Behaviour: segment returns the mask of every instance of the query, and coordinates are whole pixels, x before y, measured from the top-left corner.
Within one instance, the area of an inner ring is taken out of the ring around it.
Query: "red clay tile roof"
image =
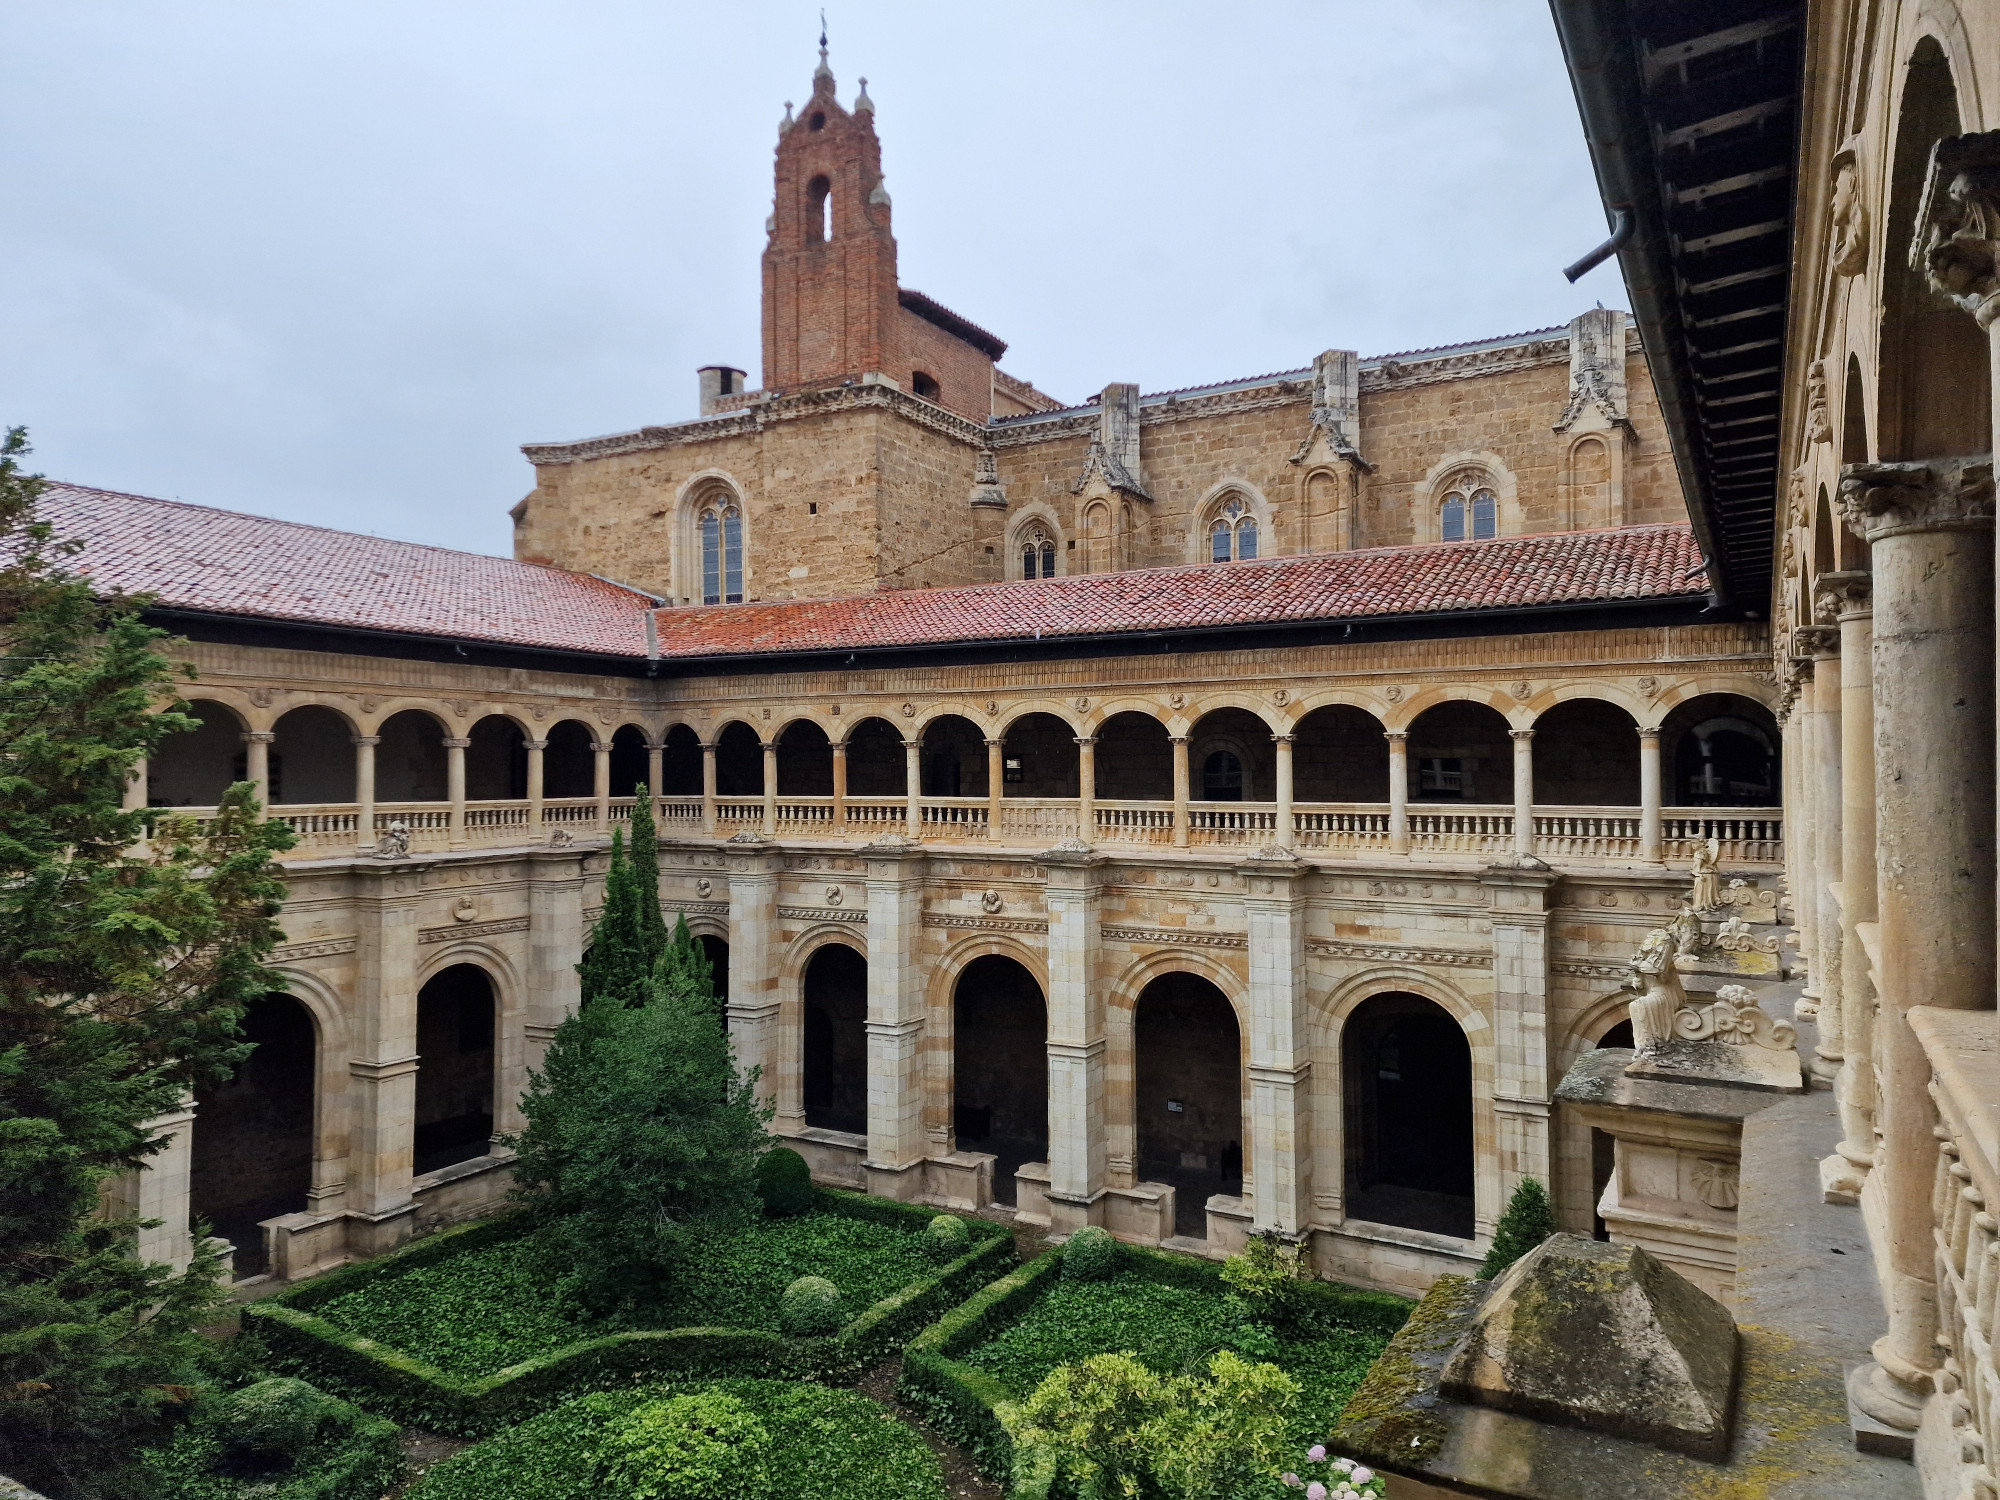
[[[1544,606],[1614,600],[1691,597],[1707,591],[1704,581],[1684,577],[1702,559],[1688,525],[1653,525],[1200,566],[1144,570],[965,588],[897,591],[838,599],[656,610],[660,655],[667,660],[1067,637]]]
[[[653,598],[588,575],[509,560],[175,502],[52,482],[43,491],[37,512],[64,537],[86,544],[72,565],[109,591],[153,593],[167,607],[225,615],[258,617],[491,643],[636,657],[646,654],[645,613]]]

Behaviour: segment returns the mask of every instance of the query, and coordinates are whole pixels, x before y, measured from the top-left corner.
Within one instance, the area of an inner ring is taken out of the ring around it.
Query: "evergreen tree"
[[[601,1000],[629,1006],[644,1005],[651,966],[646,954],[633,871],[625,849],[622,829],[614,829],[609,864],[604,883],[604,903],[579,967],[583,1003],[587,1006]]]
[[[1494,1240],[1477,1276],[1482,1280],[1494,1279],[1556,1232],[1557,1227],[1544,1186],[1534,1177],[1523,1177],[1495,1229]]]
[[[642,958],[649,973],[668,944],[669,936],[661,908],[659,883],[658,846],[652,796],[649,788],[642,784],[634,788],[629,860]]]
[[[671,937],[655,965],[653,977],[656,989],[679,988],[712,1010],[720,1011],[719,1001],[714,992],[713,967],[704,949],[690,932],[684,913],[679,913]]]
[[[195,1084],[225,1078],[246,1053],[235,1024],[248,1001],[282,984],[262,963],[281,934],[274,920],[284,893],[270,857],[293,841],[287,825],[260,821],[251,786],[232,786],[209,824],[123,808],[123,791],[135,761],[196,721],[170,707],[174,671],[132,599],[101,599],[62,563],[74,552],[33,516],[40,479],[20,472],[26,437],[15,428],[0,446],[0,760],[0,1471],[62,1496],[136,1494],[129,1460],[136,1446],[159,1435],[209,1366],[214,1347],[194,1331],[218,1302],[216,1257],[203,1251],[182,1275],[134,1258],[138,1222],[96,1218],[102,1186],[164,1147],[146,1123],[175,1108]],[[155,819],[149,851],[134,852]]]

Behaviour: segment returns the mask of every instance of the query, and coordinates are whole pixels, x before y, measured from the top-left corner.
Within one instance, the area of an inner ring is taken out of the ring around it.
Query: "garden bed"
[[[1015,1497],[1040,1495],[1048,1484],[1044,1467],[1033,1454],[1016,1455],[1013,1433],[1020,1405],[1051,1370],[1101,1353],[1130,1352],[1158,1373],[1182,1373],[1223,1347],[1282,1367],[1302,1386],[1292,1433],[1301,1449],[1324,1440],[1354,1389],[1411,1310],[1408,1300],[1331,1283],[1305,1283],[1298,1288],[1301,1310],[1292,1331],[1249,1346],[1240,1340],[1240,1312],[1212,1263],[1126,1246],[1116,1273],[1103,1281],[1063,1280],[1060,1254],[1046,1255],[994,1283],[918,1335],[906,1351],[899,1395],[937,1427],[968,1448],[984,1473],[1011,1482]]]
[[[927,1258],[920,1234],[936,1210],[820,1189],[804,1216],[760,1219],[741,1231],[712,1238],[678,1285],[674,1302],[652,1326],[580,1321],[558,1308],[524,1255],[526,1221],[518,1216],[436,1235],[389,1257],[344,1269],[245,1309],[244,1326],[271,1370],[301,1376],[401,1420],[461,1436],[493,1432],[579,1392],[675,1377],[818,1377],[852,1373],[880,1359],[948,1306],[1004,1269],[1014,1259],[1011,1238],[999,1227],[972,1221],[970,1250],[942,1266]],[[825,1275],[840,1288],[850,1320],[835,1333],[821,1338],[784,1337],[778,1330],[778,1295],[796,1276]]]

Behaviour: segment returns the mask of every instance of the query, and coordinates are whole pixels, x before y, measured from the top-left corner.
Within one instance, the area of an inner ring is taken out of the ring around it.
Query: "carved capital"
[[[242,731],[241,738],[243,742],[268,744],[275,741],[275,731],[254,731]]]
[[[550,741],[544,739],[528,739],[523,742],[523,746],[526,750],[534,752],[542,752],[547,750]]]
[[[371,747],[379,745],[382,738],[378,735],[360,735],[351,737],[351,743],[358,747]]]
[[[1509,736],[1517,742],[1524,742],[1531,741],[1535,736],[1535,729],[1529,728],[1527,729],[1510,729]]]
[[[1409,736],[1407,731],[1384,731],[1384,738],[1393,745],[1406,742]]]
[[[441,742],[446,749],[464,750],[472,744],[470,737],[446,737]]]
[[[1797,627],[1793,632],[1793,653],[1795,657],[1810,658],[1837,655],[1839,650],[1839,632],[1836,626],[1825,625]]]
[[[1908,532],[1991,529],[1994,497],[1990,456],[1873,464],[1850,464],[1841,469],[1838,504],[1847,527],[1870,543]]]
[[[1911,268],[1925,276],[1932,290],[1952,301],[1989,327],[2000,314],[2000,131],[1945,137],[1934,144],[1910,248]]]
[[[1865,570],[1822,573],[1815,581],[1814,593],[1816,618],[1820,624],[1833,624],[1840,619],[1868,615],[1872,608],[1872,574]]]

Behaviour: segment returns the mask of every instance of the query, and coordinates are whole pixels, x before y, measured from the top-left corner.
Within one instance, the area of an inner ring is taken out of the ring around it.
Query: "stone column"
[[[1787,763],[1796,797],[1797,820],[1787,819],[1786,884],[1791,898],[1797,950],[1805,962],[1806,976],[1796,1007],[1799,1018],[1816,1020],[1820,997],[1817,943],[1818,902],[1816,889],[1817,781],[1806,768],[1816,736],[1813,715],[1813,663],[1810,655],[1798,655],[1793,641],[1789,661],[1796,694],[1788,721]]]
[[[1389,848],[1391,853],[1405,853],[1409,852],[1407,733],[1402,731],[1385,731],[1389,752]]]
[[[166,1145],[116,1184],[111,1203],[121,1215],[159,1222],[153,1227],[139,1230],[134,1253],[139,1261],[165,1264],[177,1272],[187,1269],[195,1246],[189,1229],[193,1128],[196,1111],[191,1098],[183,1100],[179,1107],[147,1121],[144,1128],[150,1137],[165,1139]]]
[[[906,836],[913,840],[921,839],[922,833],[921,788],[921,740],[913,738],[905,740],[906,764]]]
[[[246,746],[246,779],[254,785],[261,816],[269,811],[270,799],[268,760],[269,747],[276,737],[273,731],[244,731],[242,738]]]
[[[1641,861],[1654,864],[1663,863],[1662,815],[1662,783],[1659,728],[1643,727],[1639,730],[1641,795],[1639,851]]]
[[[716,743],[706,742],[701,744],[703,785],[702,830],[704,835],[712,836],[718,831]]]
[[[990,840],[998,840],[1002,833],[1004,806],[1004,741],[999,738],[989,738],[985,740],[989,786],[988,835]]]
[[[869,1192],[906,1201],[922,1193],[924,1148],[922,1041],[926,971],[921,950],[925,858],[918,849],[867,846],[868,933],[867,1068],[867,1143],[863,1174]]]
[[[447,752],[447,794],[449,807],[448,844],[453,850],[466,847],[465,796],[466,775],[465,752],[470,743],[469,737],[448,737],[442,741]]]
[[[384,1252],[410,1237],[415,1209],[411,1194],[418,1059],[416,1041],[420,879],[408,863],[356,867],[355,917],[357,929],[356,974],[352,1030],[354,1054],[349,1064],[350,1149],[344,1205],[351,1218],[349,1251],[365,1256]]]
[[[740,1069],[746,1074],[753,1066],[761,1071],[757,1091],[760,1098],[775,1099],[778,1079],[776,1048],[778,1038],[780,1003],[777,969],[776,902],[780,860],[770,851],[732,845],[727,861],[729,906],[729,966],[728,1027]]]
[[[832,742],[832,820],[836,832],[844,831],[848,823],[847,802],[847,745],[844,739]]]
[[[552,849],[531,855],[529,886],[528,979],[524,1027],[526,1039],[524,1066],[540,1069],[556,1027],[579,1008],[581,995],[576,963],[585,943],[584,910],[585,866],[588,856],[571,850]]]
[[[611,825],[610,803],[612,795],[610,780],[610,759],[612,746],[609,741],[594,740],[591,746],[594,756],[593,794],[595,801],[595,821],[599,832],[608,833]]]
[[[1813,837],[1816,948],[1812,960],[1812,973],[1820,994],[1817,1043],[1811,1069],[1815,1077],[1831,1080],[1841,1064],[1845,1020],[1842,1013],[1843,979],[1842,916],[1836,888],[1842,880],[1843,820],[1842,757],[1842,666],[1839,629],[1828,623],[1800,633],[1813,658],[1812,713],[1807,722],[1809,742],[1804,770],[1814,781],[1813,799],[1816,812]]]
[[[1095,981],[1099,952],[1099,892],[1103,857],[1080,848],[1057,848],[1040,856],[1046,876],[1049,982],[1047,1045],[1050,1171],[1048,1195],[1051,1233],[1063,1234],[1102,1220],[1106,1169],[1105,1030],[1102,991]]]
[[[1889,1426],[1913,1431],[1939,1359],[1931,1202],[1936,1157],[1928,1063],[1906,1015],[1913,1004],[1970,1010],[1992,1006],[1995,980],[1992,472],[1989,458],[1849,466],[1841,472],[1840,503],[1846,523],[1870,543],[1874,583],[1873,680],[1880,984],[1879,1173],[1883,1179],[1889,1331],[1873,1346],[1876,1362],[1852,1393],[1863,1410]]]
[[[1489,1234],[1505,1202],[1523,1177],[1534,1176],[1546,1186],[1551,1182],[1549,1024],[1549,893],[1560,878],[1536,859],[1488,868],[1481,878],[1491,897],[1494,972],[1494,1034],[1493,1038],[1494,1148],[1498,1176],[1481,1169],[1477,1177],[1475,1215],[1478,1233]]]
[[[1076,836],[1086,844],[1096,843],[1096,832],[1094,822],[1095,774],[1095,736],[1077,736],[1076,741],[1079,748],[1078,831]]]
[[[127,812],[143,811],[147,806],[149,799],[149,771],[147,759],[139,756],[133,763],[127,775],[121,801],[121,810]],[[144,857],[149,846],[149,840],[142,826],[137,838],[126,852],[133,857]]]
[[[543,823],[545,792],[545,754],[548,744],[547,739],[529,739],[524,742],[526,751],[526,791],[528,806],[528,833],[531,839],[540,840]]]
[[[1841,1066],[1834,1085],[1843,1135],[1835,1153],[1820,1163],[1823,1192],[1829,1202],[1855,1203],[1874,1161],[1873,983],[1858,927],[1876,918],[1874,715],[1872,675],[1872,576],[1859,571],[1821,574],[1817,582],[1820,613],[1837,615],[1841,654],[1840,760],[1842,813],[1841,878]]]
[[[1275,821],[1274,842],[1281,848],[1294,848],[1296,836],[1294,812],[1294,735],[1286,733],[1272,735],[1275,751]]]
[[[1516,857],[1533,855],[1535,845],[1533,806],[1533,729],[1515,729],[1510,731],[1513,747],[1514,850]]]
[[[762,747],[763,761],[763,789],[762,832],[767,837],[774,837],[777,830],[777,742],[773,740],[764,743]]]
[[[1186,848],[1190,843],[1189,814],[1190,789],[1189,747],[1188,735],[1170,736],[1173,760],[1173,847]]]
[[[1270,850],[1239,866],[1243,880],[1249,974],[1249,1135],[1245,1150],[1254,1227],[1297,1239],[1308,1231],[1313,1205],[1310,1014],[1304,945],[1307,880],[1313,868],[1288,850]]]
[[[663,742],[650,740],[646,744],[647,754],[647,784],[650,794],[656,801],[662,796],[663,786],[663,758],[665,746]]]
[[[356,849],[359,854],[371,854],[376,846],[375,818],[376,792],[376,749],[380,742],[380,735],[358,735],[351,738],[356,754]]]

